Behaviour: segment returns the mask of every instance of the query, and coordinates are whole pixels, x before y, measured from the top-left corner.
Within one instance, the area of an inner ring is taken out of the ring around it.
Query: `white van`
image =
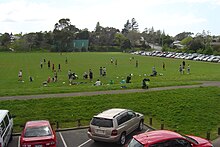
[[[7,146],[9,142],[12,138],[13,126],[13,119],[10,114],[8,110],[0,110],[0,147],[7,147]]]

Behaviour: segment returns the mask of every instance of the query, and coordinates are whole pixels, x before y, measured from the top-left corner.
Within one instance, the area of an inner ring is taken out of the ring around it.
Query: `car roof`
[[[111,119],[114,118],[114,117],[122,112],[126,111],[128,109],[115,108],[111,108],[113,109],[109,109],[105,111],[102,111],[104,112],[97,114],[99,115],[97,115],[93,117],[107,118]]]
[[[45,126],[50,125],[49,121],[45,120],[37,120],[35,121],[30,121],[26,122],[26,125],[24,126],[28,127],[41,126]]]
[[[175,132],[170,131],[166,130],[155,130],[157,131],[152,131],[143,133],[138,135],[136,135],[132,138],[134,138],[142,144],[145,145],[149,145],[165,141],[169,139],[184,138],[181,135]]]
[[[0,122],[1,122],[9,111],[7,110],[0,110]]]

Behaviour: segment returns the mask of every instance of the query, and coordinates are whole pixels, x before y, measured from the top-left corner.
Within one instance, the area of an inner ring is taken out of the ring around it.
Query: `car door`
[[[128,111],[127,114],[127,122],[126,122],[128,127],[128,131],[127,129],[128,134],[134,131],[138,126],[139,122],[137,118],[135,113],[132,111]]]

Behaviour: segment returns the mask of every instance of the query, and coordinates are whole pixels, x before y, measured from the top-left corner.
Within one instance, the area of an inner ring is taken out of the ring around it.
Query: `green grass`
[[[19,126],[29,120],[47,119],[53,122],[59,121],[61,127],[63,128],[76,126],[76,119],[82,119],[82,125],[88,125],[92,116],[106,109],[117,107],[131,109],[144,114],[146,118],[144,123],[149,123],[149,117],[153,116],[153,127],[159,128],[162,119],[164,120],[165,128],[173,130],[186,134],[191,134],[205,137],[207,131],[212,131],[212,139],[217,136],[216,132],[220,124],[220,88],[214,87],[199,87],[201,88],[181,89],[165,91],[160,91],[141,93],[110,95],[101,95],[89,97],[89,96],[82,97],[35,99],[36,100],[24,100],[0,101],[1,109],[9,109],[13,115],[17,115],[14,120],[15,131],[17,132],[21,130]]]
[[[151,80],[150,87],[156,87],[178,85],[185,85],[196,84],[200,81],[209,80],[220,80],[220,64],[190,61],[186,61],[186,64],[191,64],[191,74],[180,75],[178,71],[179,66],[183,60],[141,56],[122,53],[64,53],[61,55],[58,53],[0,53],[0,66],[1,70],[0,75],[0,96],[13,95],[24,95],[48,93],[61,93],[68,92],[91,91],[103,90],[120,89],[120,81],[126,78],[127,75],[131,73],[134,75],[132,78],[131,84],[127,84],[127,88],[140,88],[142,79],[146,76],[143,75],[149,75],[152,71],[152,67],[155,66],[158,73],[163,73],[163,76],[149,77]],[[42,82],[47,80],[48,76],[53,77],[53,72],[47,68],[47,64],[44,65],[43,69],[40,69],[40,61],[44,59],[49,60],[55,64],[55,69],[60,63],[62,72],[58,73],[58,83],[50,83],[47,87],[43,87]],[[69,69],[70,69],[78,74],[79,78],[76,82],[83,82],[83,84],[69,86],[68,82],[67,73]],[[94,79],[92,82],[82,79],[82,74],[91,68],[94,73]],[[107,69],[107,77],[99,77],[99,67],[104,65]],[[99,78],[104,84],[104,86],[96,87],[91,85]],[[18,72],[21,68],[23,71],[23,77],[24,83],[18,81]],[[110,58],[112,57],[118,61],[118,65],[117,66],[110,64]],[[162,64],[164,61],[166,65],[166,71],[162,71]],[[139,67],[135,68],[135,61],[139,60]],[[29,82],[29,76],[34,77],[34,82]],[[114,80],[115,84],[111,85],[108,85],[110,80]],[[66,56],[68,59],[68,64],[65,64]],[[133,56],[135,60],[129,61],[129,60]]]

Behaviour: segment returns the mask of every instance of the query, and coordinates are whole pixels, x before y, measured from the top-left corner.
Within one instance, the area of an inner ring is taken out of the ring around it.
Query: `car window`
[[[96,117],[95,116],[92,120],[91,124],[96,126],[103,127],[113,127],[113,123],[112,119],[100,118]]]
[[[38,127],[30,127],[26,128],[24,135],[26,137],[37,137],[48,136],[52,135],[52,133],[49,127],[50,126],[40,126]]]
[[[117,117],[117,121],[118,125],[120,125],[127,121],[128,120],[128,116],[127,113],[128,112],[124,113]]]
[[[4,121],[0,122],[0,130],[1,128],[0,132],[4,132],[6,128]]]
[[[176,147],[191,147],[191,143],[183,139],[175,139],[173,142]]]
[[[151,147],[191,147],[191,144],[187,141],[183,139],[172,139],[174,140],[170,140],[163,142],[158,143],[150,146]]]
[[[9,120],[7,114],[4,119],[5,125],[7,127],[9,123]]]
[[[129,147],[144,147],[142,144],[133,138],[130,142],[128,146]]]
[[[128,118],[128,120],[135,117],[136,115],[133,111],[129,111],[127,112]]]
[[[149,146],[151,147],[172,147],[174,146],[170,146],[170,141],[163,141],[165,142],[161,142],[151,145]]]

